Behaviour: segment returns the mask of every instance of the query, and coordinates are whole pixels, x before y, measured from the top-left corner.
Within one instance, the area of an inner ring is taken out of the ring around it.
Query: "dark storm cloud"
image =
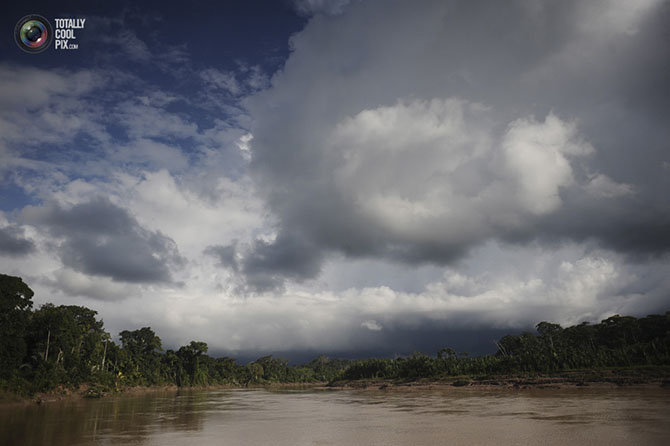
[[[309,241],[297,234],[281,233],[274,242],[269,243],[262,240],[256,240],[250,253],[242,260],[241,269],[245,276],[247,285],[256,291],[264,291],[276,288],[281,285],[283,278],[289,278],[299,281],[316,276],[319,271],[322,258],[320,252],[310,245]]]
[[[86,274],[105,276],[121,282],[141,283],[172,282],[170,268],[183,262],[174,241],[158,231],[151,231],[142,227],[135,218],[124,209],[103,198],[100,198],[68,208],[57,205],[41,208],[26,208],[23,213],[25,220],[45,228],[55,237],[63,239],[56,249],[64,265]]]
[[[497,350],[495,342],[504,336],[516,332],[521,333],[524,329],[516,330],[504,329],[452,330],[436,324],[428,324],[422,327],[409,329],[399,329],[382,333],[356,332],[361,345],[353,348],[310,350],[306,349],[295,349],[284,351],[270,350],[214,351],[214,356],[224,356],[235,357],[240,363],[247,363],[270,354],[284,358],[295,364],[305,364],[320,355],[325,355],[332,358],[353,359],[364,359],[384,357],[409,356],[418,351],[435,357],[440,349],[447,347],[452,348],[459,353],[467,353],[472,356],[477,355],[494,354]],[[525,330],[533,332],[535,328],[530,324]]]
[[[263,292],[281,288],[285,278],[290,278],[299,282],[315,276],[319,273],[322,257],[321,252],[308,244],[307,240],[297,234],[282,233],[272,242],[261,240],[255,240],[251,246],[242,247],[235,243],[226,246],[218,245],[208,247],[204,252],[218,259],[220,265],[236,272],[242,272],[244,283],[239,291]]]
[[[585,203],[577,203],[546,218],[540,225],[543,231],[540,235],[548,240],[552,239],[582,241],[595,240],[604,246],[624,254],[631,260],[638,261],[665,255],[670,251],[670,216],[667,209],[656,209],[638,199],[621,199],[615,202]]]
[[[669,252],[670,211],[665,191],[669,190],[670,101],[666,99],[670,75],[667,26],[670,7],[669,2],[446,2],[442,1],[352,2],[340,15],[315,17],[292,40],[293,52],[268,89],[247,102],[253,119],[252,169],[269,206],[281,222],[276,243],[258,242],[241,271],[256,277],[271,278],[263,286],[274,286],[283,279],[316,277],[325,252],[338,251],[354,257],[381,257],[411,264],[452,262],[486,240],[597,240],[604,247],[632,255]],[[300,234],[300,248],[289,246],[296,240],[287,234]],[[296,253],[310,261],[296,261]]]
[[[226,245],[227,246],[219,245],[214,245],[207,247],[204,251],[205,254],[215,257],[218,261],[220,265],[226,268],[230,268],[234,270],[234,271],[238,271],[239,267],[238,261],[236,257],[236,244]]]
[[[23,230],[16,226],[7,226],[0,229],[0,255],[17,256],[23,256],[35,251],[35,246],[32,240],[25,238]]]

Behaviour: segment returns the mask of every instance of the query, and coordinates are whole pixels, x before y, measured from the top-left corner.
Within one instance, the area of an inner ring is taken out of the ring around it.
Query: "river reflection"
[[[65,446],[82,445],[353,445],[440,445],[588,444],[593,445],[665,445],[670,437],[670,389],[641,390],[637,389],[505,390],[489,391],[449,388],[438,390],[343,391],[339,390],[234,390],[159,392],[111,397],[98,400],[68,401],[38,405],[0,408],[0,444]]]

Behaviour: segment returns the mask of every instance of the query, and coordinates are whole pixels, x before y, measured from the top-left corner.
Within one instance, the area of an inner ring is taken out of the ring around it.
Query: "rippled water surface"
[[[116,396],[97,400],[67,401],[37,405],[0,407],[0,444],[65,446],[84,445],[208,445],[478,445],[670,445],[670,389],[641,390],[637,389],[505,390],[490,391],[449,388],[438,390],[405,391],[281,390],[222,390],[152,393]]]

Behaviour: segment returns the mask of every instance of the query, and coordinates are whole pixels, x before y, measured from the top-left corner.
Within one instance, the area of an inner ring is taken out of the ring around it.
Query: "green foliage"
[[[179,379],[179,385],[203,386],[209,384],[209,378],[208,374],[209,368],[206,362],[201,365],[201,358],[208,349],[207,344],[203,342],[191,341],[190,345],[181,347],[177,352],[177,356],[181,361],[181,366],[180,368],[183,372]]]
[[[254,377],[254,382],[282,382],[286,380],[288,361],[280,358],[274,358],[270,355],[259,358],[249,366],[254,366],[254,375],[259,374]]]
[[[105,352],[103,342],[110,337],[103,329],[103,322],[96,319],[96,312],[87,308],[78,306],[55,306],[51,304],[45,304],[32,314],[27,337],[29,348],[31,354],[29,364],[39,370],[47,369],[52,366],[57,374],[67,375],[68,383],[76,385],[89,379],[94,372],[100,372]]]
[[[386,379],[396,380],[437,379],[464,375],[479,376],[498,374],[533,373],[550,373],[582,368],[597,368],[652,365],[670,365],[670,311],[663,315],[651,315],[644,318],[613,316],[596,325],[585,323],[563,329],[560,325],[547,322],[536,324],[537,335],[527,332],[516,335],[505,335],[498,343],[498,352],[494,355],[468,357],[466,353],[457,354],[452,348],[439,349],[436,358],[416,353],[406,358],[388,359],[372,359],[355,361],[336,378],[343,380],[363,380]]]
[[[119,366],[120,376],[124,384],[131,385],[155,385],[161,383],[161,354],[158,352],[162,350],[161,340],[150,327],[144,327],[140,329],[132,331],[125,330],[120,333],[120,338],[122,345],[119,357],[120,362]]]
[[[347,369],[342,372],[341,377],[345,379],[353,380],[358,379],[398,378],[399,365],[403,359],[401,358],[397,360],[373,358],[373,359],[354,361]]]
[[[26,355],[25,333],[27,328],[34,292],[23,282],[21,278],[0,274],[0,378],[9,379],[16,373]]]
[[[20,344],[24,347],[20,365],[11,372],[13,380],[6,388],[22,393],[51,390],[59,386],[75,387],[84,382],[107,382],[111,376],[105,364],[107,346],[110,337],[103,329],[103,322],[96,319],[96,312],[87,308],[78,306],[55,306],[51,304],[45,304],[32,313],[29,305],[25,305],[20,316],[23,321],[22,335],[6,336],[4,332],[0,341],[4,346],[11,343]]]
[[[336,359],[330,358],[324,355],[320,355],[310,362],[304,365],[304,368],[311,370],[312,381],[328,382],[332,381],[347,369],[352,364],[352,360]]]
[[[663,315],[651,315],[644,318],[613,316],[596,325],[585,323],[563,329],[559,325],[542,322],[537,326],[539,337],[526,332],[519,336],[507,335],[500,341],[498,355],[503,358],[504,368],[511,371],[527,371],[554,372],[568,369],[641,365],[670,365],[670,311]]]

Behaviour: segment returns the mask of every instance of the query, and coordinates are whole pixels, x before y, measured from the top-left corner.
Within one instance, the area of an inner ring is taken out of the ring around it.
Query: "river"
[[[51,403],[0,407],[0,444],[9,446],[144,445],[168,446],[297,445],[497,445],[667,445],[670,437],[670,390],[621,388],[609,389],[587,388],[565,389],[487,390],[447,388],[435,390],[399,390],[377,391],[331,390],[272,390],[268,389],[153,392],[121,395],[94,400],[67,400]]]

